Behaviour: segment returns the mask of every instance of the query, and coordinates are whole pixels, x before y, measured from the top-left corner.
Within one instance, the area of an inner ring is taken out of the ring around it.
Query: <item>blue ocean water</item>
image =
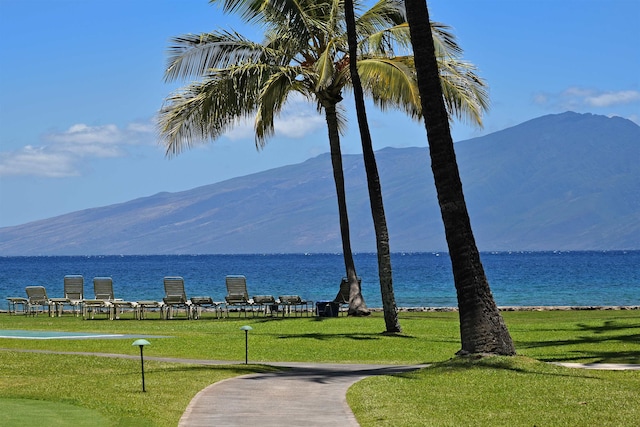
[[[63,276],[67,274],[82,274],[85,278],[86,297],[93,297],[92,278],[98,276],[112,276],[116,297],[130,300],[155,299],[163,298],[163,276],[183,276],[188,297],[208,295],[222,301],[226,292],[224,277],[229,274],[244,274],[247,278],[250,295],[272,295],[297,294],[311,301],[330,300],[335,297],[344,271],[342,254],[268,254],[261,255],[96,256],[0,257],[0,299],[6,304],[6,297],[25,296],[24,287],[32,285],[44,285],[50,297],[61,297],[63,292]],[[574,306],[613,305],[640,305],[640,251],[608,251],[604,252],[512,252],[482,253],[482,260],[496,303],[501,306],[569,305]],[[402,307],[448,307],[457,305],[449,258],[447,253],[393,253],[392,258],[393,282],[397,306]],[[369,307],[381,307],[376,254],[355,254],[357,273],[363,278],[363,295]]]

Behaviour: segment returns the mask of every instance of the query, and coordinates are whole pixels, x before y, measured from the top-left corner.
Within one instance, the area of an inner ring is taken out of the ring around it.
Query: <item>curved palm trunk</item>
[[[322,104],[325,108],[326,120],[328,128],[332,164],[338,202],[341,235],[346,274],[350,287],[349,305],[348,314],[359,316],[370,314],[361,292],[361,287],[358,281],[350,243],[350,231],[347,210],[344,178],[336,109],[336,104],[333,102],[326,102]]]
[[[425,0],[404,0],[409,24],[422,107],[428,138],[431,163],[453,271],[458,301],[462,349],[457,354],[484,353],[506,355],[515,355],[515,350],[511,337],[494,301],[480,258],[471,227],[462,188],[449,126],[448,116],[444,104],[427,8]]]
[[[355,19],[352,0],[345,0],[345,15],[349,46],[350,70],[355,100],[358,121],[362,144],[364,161],[366,172],[370,203],[376,238],[379,276],[385,323],[387,333],[397,333],[401,332],[392,281],[392,273],[389,238],[378,171],[367,119],[363,91],[357,68],[357,45],[355,25]]]

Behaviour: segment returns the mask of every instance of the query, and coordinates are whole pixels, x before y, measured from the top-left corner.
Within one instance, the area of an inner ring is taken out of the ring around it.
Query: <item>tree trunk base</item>
[[[490,353],[492,352],[472,353],[462,349],[455,353],[456,356],[461,358],[480,359],[485,357],[498,356],[515,356],[516,352],[506,354],[506,353],[497,352]]]
[[[370,315],[371,313],[372,312],[368,309],[363,309],[353,310],[349,309],[348,314],[348,316],[359,317],[365,317]]]

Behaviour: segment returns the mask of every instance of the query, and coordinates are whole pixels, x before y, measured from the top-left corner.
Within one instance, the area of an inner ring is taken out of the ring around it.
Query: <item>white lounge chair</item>
[[[192,303],[187,298],[184,286],[184,278],[177,276],[169,276],[164,278],[165,297],[163,299],[165,310],[165,319],[173,319],[173,310],[183,308],[185,311],[187,319],[192,319]]]
[[[253,300],[249,298],[249,295],[247,290],[246,277],[243,275],[227,275],[225,281],[226,282],[227,294],[225,298],[228,314],[229,306],[237,306],[239,311],[243,310],[246,318],[246,313],[248,309],[253,307]]]
[[[69,306],[76,317],[82,312],[82,306],[84,298],[84,280],[82,275],[65,275],[63,279],[64,283],[64,296],[61,298],[53,298],[51,299],[55,306],[55,312],[59,317],[64,311],[64,307]]]
[[[46,291],[45,287],[41,286],[29,286],[24,289],[26,290],[28,303],[27,308],[28,313],[32,315],[36,315],[40,312],[44,312],[44,308],[46,305],[48,312],[49,316],[53,316],[53,309],[54,305],[48,297]]]
[[[119,319],[121,314],[125,308],[129,308],[137,317],[137,303],[115,298],[113,288],[113,281],[111,277],[96,277],[93,279],[94,287],[94,299],[90,300],[84,300],[83,305],[83,318],[86,318],[90,312],[93,320],[95,313],[107,313],[109,320]]]

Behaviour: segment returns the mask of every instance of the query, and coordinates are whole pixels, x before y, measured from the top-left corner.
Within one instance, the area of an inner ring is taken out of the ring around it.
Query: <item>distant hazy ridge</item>
[[[486,136],[457,143],[456,148],[467,202],[479,249],[483,251],[506,250],[573,250],[640,249],[640,127],[629,120],[569,112],[541,117]],[[299,164],[287,166],[177,193],[162,193],[120,204],[85,210],[23,225],[0,228],[0,255],[173,254],[341,252],[336,198],[329,155],[325,154]],[[392,252],[447,250],[430,168],[427,148],[384,149],[376,153],[384,198]],[[376,251],[363,162],[360,155],[344,156],[344,164],[353,251],[360,252]]]

